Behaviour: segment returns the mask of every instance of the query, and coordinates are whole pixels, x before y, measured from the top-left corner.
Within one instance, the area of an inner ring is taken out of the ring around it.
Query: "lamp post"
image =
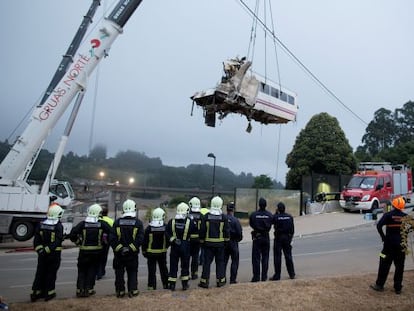
[[[212,195],[214,198],[215,192],[215,175],[216,161],[216,157],[213,153],[209,153],[208,156],[209,157],[214,159],[213,170],[213,174],[212,191]]]

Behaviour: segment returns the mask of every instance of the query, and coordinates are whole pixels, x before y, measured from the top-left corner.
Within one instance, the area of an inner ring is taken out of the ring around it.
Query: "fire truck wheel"
[[[28,240],[32,237],[34,232],[34,228],[33,224],[29,221],[25,220],[18,220],[14,221],[11,227],[11,234],[14,239],[18,241],[24,241]]]

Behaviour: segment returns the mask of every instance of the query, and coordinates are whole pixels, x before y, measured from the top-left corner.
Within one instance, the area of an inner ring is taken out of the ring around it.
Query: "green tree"
[[[381,108],[374,113],[374,118],[368,125],[366,129],[366,133],[363,135],[362,140],[364,147],[365,151],[372,156],[374,156],[384,149],[393,146],[396,139],[396,128],[394,119],[394,115],[389,109]]]
[[[270,177],[266,175],[263,174],[254,178],[254,183],[252,186],[252,188],[265,189],[270,189],[273,187],[273,183]]]
[[[97,144],[90,152],[89,154],[89,158],[93,161],[97,163],[101,163],[106,160],[107,156],[107,150],[106,146],[99,144]]]
[[[311,172],[323,174],[351,174],[356,169],[356,161],[351,147],[342,129],[340,128],[338,120],[326,113],[320,113],[312,117],[304,129],[298,135],[292,150],[287,156],[286,163],[289,169],[286,179],[286,189],[299,189],[301,185],[301,177],[304,175],[310,175]]]

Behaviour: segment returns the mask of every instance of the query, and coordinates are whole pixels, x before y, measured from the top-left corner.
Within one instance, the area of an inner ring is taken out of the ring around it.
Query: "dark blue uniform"
[[[292,251],[291,242],[294,235],[294,224],[293,217],[289,214],[284,212],[284,207],[283,212],[279,211],[274,216],[274,269],[275,273],[271,280],[280,280],[282,255],[282,249],[285,259],[286,267],[290,278],[292,279],[295,278],[295,273],[292,255]]]
[[[139,249],[143,242],[144,234],[142,221],[135,217],[127,216],[128,217],[118,218],[115,222],[110,237],[110,243],[114,253],[113,267],[115,271],[115,286],[117,297],[123,297],[125,294],[125,284],[124,275],[126,270],[128,281],[128,295],[131,297],[138,295],[138,281],[137,277],[138,269],[138,259]]]
[[[200,247],[199,231],[201,220],[201,213],[199,212],[190,212],[190,218],[194,223],[195,231],[191,234],[190,239],[190,249],[191,265],[190,263],[191,269],[191,277],[193,280],[198,278],[198,267],[199,265]]]
[[[268,267],[269,261],[270,243],[269,232],[272,226],[273,222],[273,216],[270,212],[266,210],[266,201],[262,197],[259,201],[259,205],[260,209],[254,212],[250,215],[249,221],[250,227],[254,230],[251,232],[253,241],[252,252],[252,259],[253,275],[252,282],[265,281],[267,280]]]
[[[227,216],[229,225],[230,235],[230,239],[226,246],[225,251],[225,265],[227,271],[227,265],[230,257],[231,258],[230,275],[230,284],[237,283],[237,275],[239,264],[239,243],[243,238],[243,231],[240,222],[237,218],[232,215],[228,214]]]
[[[383,241],[383,248],[380,254],[380,258],[378,274],[376,282],[377,288],[378,289],[382,290],[385,283],[392,263],[394,262],[395,267],[394,278],[394,288],[397,293],[401,293],[405,259],[405,253],[401,244],[401,234],[400,230],[403,217],[408,215],[397,208],[384,214],[377,224],[377,229]],[[382,229],[383,226],[386,226],[386,233],[385,235]]]
[[[109,235],[112,228],[107,223],[102,220],[98,220],[97,222],[90,222],[82,221],[75,226],[71,231],[70,236],[71,241],[75,243],[79,246],[79,251],[77,267],[78,267],[77,285],[77,289],[76,293],[78,297],[86,297],[95,293],[94,289],[96,277],[103,253],[105,243],[104,238],[104,234]]]
[[[168,281],[167,255],[167,249],[169,246],[169,244],[165,234],[166,229],[166,225],[158,226],[154,226],[148,225],[144,233],[144,241],[142,246],[143,254],[147,259],[148,275],[148,290],[156,290],[156,267],[158,263],[162,284],[164,289],[166,290]]]
[[[50,300],[56,296],[55,287],[57,272],[60,266],[63,235],[63,225],[59,222],[55,224],[47,224],[47,220],[46,222],[40,223],[35,232],[34,239],[34,248],[38,255],[38,262],[35,277],[32,288],[31,300],[34,301],[40,298],[45,298],[45,300]]]
[[[183,219],[172,219],[167,223],[166,234],[167,240],[171,243],[170,254],[170,267],[168,281],[168,285],[171,290],[175,290],[176,280],[177,282],[178,266],[179,262],[181,262],[181,274],[180,274],[183,290],[188,289],[188,283],[190,276],[189,268],[190,262],[190,236],[195,230],[193,222],[188,218]]]

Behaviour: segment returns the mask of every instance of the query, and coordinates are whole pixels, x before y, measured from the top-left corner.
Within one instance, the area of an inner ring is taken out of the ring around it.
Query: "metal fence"
[[[235,191],[235,197],[236,211],[240,214],[247,215],[254,211],[258,210],[258,202],[261,197],[265,198],[267,202],[267,210],[274,214],[276,210],[276,206],[278,202],[283,202],[286,207],[286,211],[294,216],[298,216],[300,211],[300,190],[288,190],[266,189],[238,188]]]

